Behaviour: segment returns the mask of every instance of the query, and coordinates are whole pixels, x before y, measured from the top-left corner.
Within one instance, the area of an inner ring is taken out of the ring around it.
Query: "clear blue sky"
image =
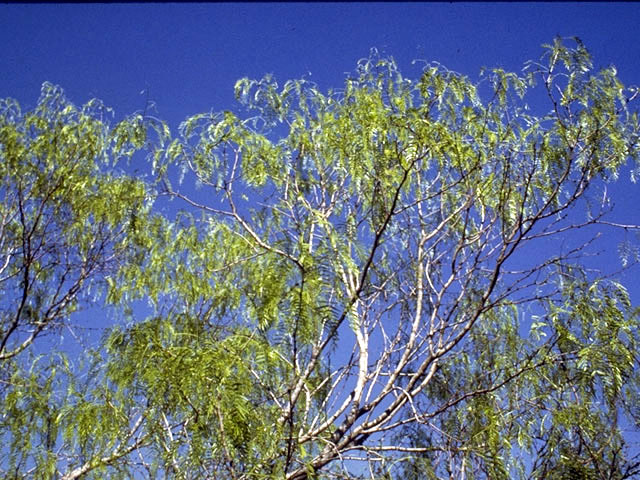
[[[519,69],[525,60],[541,56],[540,44],[552,41],[554,36],[579,36],[593,52],[597,63],[616,65],[623,81],[640,83],[640,44],[636,35],[640,24],[640,4],[518,3],[343,3],[231,3],[227,4],[49,5],[0,5],[0,97],[12,96],[25,104],[36,102],[41,83],[46,80],[63,86],[72,100],[80,103],[95,95],[122,115],[144,106],[140,91],[148,87],[162,117],[176,123],[194,112],[232,107],[234,82],[242,76],[259,77],[268,72],[283,80],[309,73],[321,87],[340,86],[346,72],[353,69],[357,60],[368,55],[371,46],[395,57],[403,70],[409,70],[411,59],[437,60],[449,68],[474,77],[483,65]]]
[[[615,64],[624,83],[640,85],[640,43],[637,38],[640,21],[640,4],[630,3],[325,3],[243,3],[213,4],[0,5],[0,97],[14,96],[25,108],[36,104],[42,82],[47,81],[61,85],[75,104],[96,96],[115,109],[117,118],[144,108],[146,97],[139,93],[147,88],[161,118],[167,120],[174,129],[186,116],[203,111],[234,108],[233,85],[238,78],[246,76],[258,78],[269,72],[282,81],[308,74],[321,88],[340,87],[345,75],[373,47],[395,57],[403,71],[416,76],[419,68],[410,64],[413,59],[435,60],[476,80],[482,66],[519,70],[527,59],[538,59],[542,52],[540,44],[551,42],[555,36],[579,36],[594,55],[596,65]],[[639,223],[640,186],[624,181],[612,186],[618,209],[614,219],[627,223]],[[625,276],[635,302],[640,304],[640,288],[637,269]],[[615,243],[607,244],[609,258],[615,257]]]

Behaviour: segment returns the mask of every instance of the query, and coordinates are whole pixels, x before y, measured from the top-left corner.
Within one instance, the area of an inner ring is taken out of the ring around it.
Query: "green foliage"
[[[99,102],[94,100],[79,108],[68,102],[59,88],[46,83],[42,87],[41,98],[33,111],[22,113],[17,103],[9,98],[0,104],[0,273],[0,290],[3,300],[0,306],[0,362],[13,357],[29,346],[40,333],[54,327],[60,327],[88,296],[99,295],[96,282],[102,280],[127,259],[133,242],[129,234],[137,229],[136,220],[148,214],[150,206],[147,184],[112,170],[111,165],[142,146],[144,132],[137,131],[134,138],[129,137],[130,121],[123,121],[111,131],[103,119],[107,111]]]
[[[280,86],[272,76],[237,81],[235,92],[250,118],[229,112],[199,114],[185,120],[172,140],[164,127],[135,114],[111,130],[88,106],[79,111],[48,86],[36,112],[22,117],[12,103],[6,103],[0,135],[6,182],[10,260],[13,292],[27,292],[25,304],[5,302],[4,338],[10,338],[12,317],[28,332],[27,312],[41,311],[83,266],[69,260],[65,280],[59,280],[58,239],[70,258],[93,259],[95,282],[107,281],[105,302],[131,309],[134,301],[146,299],[154,313],[113,329],[85,367],[33,359],[32,365],[7,359],[18,373],[6,376],[1,436],[9,443],[0,458],[0,470],[19,476],[187,478],[277,479],[338,478],[620,478],[639,474],[622,427],[638,422],[638,313],[624,287],[605,273],[587,269],[583,261],[591,245],[588,227],[607,222],[600,187],[618,177],[629,158],[638,162],[638,116],[631,109],[635,91],[622,86],[613,67],[595,72],[588,52],[578,40],[570,48],[557,39],[539,62],[529,62],[521,75],[494,68],[478,84],[437,64],[426,64],[416,80],[403,77],[394,61],[372,52],[338,90],[323,93],[309,80],[291,80]],[[111,170],[114,161],[149,147],[154,187]],[[154,188],[185,206],[179,214],[163,217],[149,202]],[[30,256],[25,238],[44,244],[48,227],[60,233],[43,256]],[[544,93],[549,102],[543,116],[535,116],[526,103],[531,91]],[[631,265],[633,246],[624,246],[623,264]],[[157,129],[160,141],[150,146],[148,127]],[[67,321],[71,306],[46,325]],[[92,253],[101,238],[100,263]],[[52,220],[40,224],[40,210]]]
[[[274,429],[274,418],[278,412],[261,406],[267,399],[261,397],[256,383],[270,384],[275,380],[268,378],[280,368],[281,359],[262,341],[246,331],[237,331],[230,335],[213,336],[207,333],[198,319],[182,315],[169,319],[149,319],[127,331],[115,330],[107,341],[107,352],[112,360],[108,364],[108,380],[123,390],[124,394],[146,403],[148,409],[155,413],[155,418],[147,418],[147,427],[154,438],[163,470],[189,478],[190,472],[207,471],[222,457],[228,462],[239,457],[245,459],[235,467],[250,472],[260,468],[259,456],[273,450],[279,432]],[[261,378],[256,378],[255,372],[261,372]]]

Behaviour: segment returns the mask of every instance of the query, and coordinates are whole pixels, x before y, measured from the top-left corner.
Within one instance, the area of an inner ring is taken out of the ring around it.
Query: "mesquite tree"
[[[110,300],[144,296],[156,307],[156,314],[127,328],[115,329],[105,343],[92,387],[101,393],[99,421],[103,438],[81,445],[77,432],[57,441],[78,454],[66,477],[137,474],[180,478],[553,478],[567,474],[583,478],[627,478],[639,472],[622,430],[633,428],[638,414],[638,313],[621,283],[586,266],[596,230],[638,227],[611,223],[604,184],[614,179],[639,150],[637,114],[630,108],[638,90],[623,87],[613,67],[595,71],[585,48],[578,42],[570,48],[558,40],[520,75],[498,69],[487,72],[478,84],[437,64],[426,64],[418,79],[403,78],[393,60],[373,55],[362,61],[340,90],[323,93],[309,81],[239,80],[236,97],[253,113],[246,120],[231,112],[198,114],[182,123],[179,137],[151,153],[157,190],[186,211],[170,220],[145,220],[145,259],[123,265],[111,281]]]
[[[74,375],[67,360],[57,352],[47,353],[58,341],[48,341],[49,347],[33,350],[41,336],[58,336],[67,328],[74,328],[73,313],[98,303],[105,296],[107,275],[114,275],[122,265],[140,264],[143,245],[136,219],[144,220],[150,213],[150,186],[125,174],[118,166],[144,146],[147,135],[141,116],[134,116],[109,127],[110,111],[97,99],[79,108],[67,100],[59,87],[45,83],[36,107],[24,112],[14,99],[4,99],[0,103],[0,351],[0,437],[4,446],[0,450],[0,468],[3,478],[46,478],[65,455],[65,447],[58,444],[58,434],[66,428],[69,432],[78,426],[78,416],[65,416],[80,405],[73,400]],[[98,329],[105,318],[98,313]],[[97,400],[94,395],[87,405]]]
[[[0,361],[10,359],[26,349],[41,333],[64,324],[65,319],[74,311],[93,280],[114,269],[123,259],[126,244],[131,238],[127,231],[133,217],[145,211],[147,197],[144,183],[105,169],[142,147],[146,136],[142,123],[130,118],[111,130],[103,120],[108,111],[97,99],[79,109],[67,101],[59,88],[45,82],[38,105],[31,111],[22,113],[16,101],[7,98],[0,105],[0,177],[2,181],[0,192],[0,290],[4,298],[0,306]]]

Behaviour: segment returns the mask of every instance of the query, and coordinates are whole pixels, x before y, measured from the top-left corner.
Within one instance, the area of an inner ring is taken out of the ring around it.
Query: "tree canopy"
[[[639,89],[622,86],[614,66],[597,70],[582,42],[555,40],[538,62],[527,62],[521,74],[487,69],[477,83],[436,63],[425,64],[417,79],[403,77],[393,59],[371,52],[337,90],[323,92],[309,80],[241,79],[235,87],[239,110],[198,114],[185,120],[174,136],[162,121],[137,113],[111,127],[107,110],[97,100],[77,109],[56,86],[45,84],[36,109],[23,114],[14,100],[4,100],[0,113],[0,287],[1,437],[0,470],[4,478],[186,478],[275,479],[422,478],[625,479],[640,475],[640,453],[633,439],[639,422],[638,310],[613,271],[595,270],[588,260],[596,236],[620,228],[635,232],[639,226],[613,223],[605,186],[625,173],[636,179],[640,147],[638,117],[634,104]],[[40,336],[73,324],[75,309],[99,305],[125,317],[89,351],[72,359],[67,351],[37,349]],[[143,157],[147,175],[137,179],[123,161]],[[622,245],[621,266],[636,264],[634,245]],[[142,317],[141,300],[153,313]]]

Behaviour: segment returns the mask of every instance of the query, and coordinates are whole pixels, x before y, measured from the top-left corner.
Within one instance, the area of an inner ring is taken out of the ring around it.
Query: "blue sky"
[[[0,5],[0,66],[0,97],[12,96],[27,105],[36,101],[41,83],[46,80],[63,86],[72,100],[79,103],[95,95],[123,115],[145,105],[139,92],[148,87],[161,117],[175,123],[198,111],[233,107],[233,83],[242,76],[260,77],[268,71],[280,79],[297,78],[309,72],[321,87],[340,86],[346,72],[353,69],[357,60],[368,55],[371,46],[395,57],[403,70],[410,70],[412,59],[436,60],[456,71],[475,77],[482,65],[519,69],[525,60],[540,57],[542,43],[550,42],[556,35],[580,37],[592,51],[597,63],[616,65],[623,81],[640,83],[640,45],[636,38],[640,17],[638,4],[571,3],[567,4],[544,3],[312,3],[231,3],[227,4],[41,5]]]
[[[236,108],[232,90],[236,80],[245,76],[259,78],[269,72],[282,81],[307,75],[323,89],[341,86],[345,73],[353,70],[359,58],[366,57],[372,47],[395,58],[407,76],[418,76],[420,66],[410,64],[415,59],[435,61],[477,80],[480,68],[497,66],[519,71],[526,60],[541,57],[541,44],[551,42],[555,36],[579,36],[591,51],[598,66],[615,65],[624,84],[640,84],[640,43],[636,37],[640,20],[640,5],[632,3],[224,3],[204,4],[0,5],[0,97],[14,96],[25,109],[36,104],[41,83],[47,80],[63,87],[72,101],[82,103],[96,96],[115,109],[117,119],[145,107],[146,93],[157,106],[157,115],[168,122],[173,129],[190,114]],[[625,180],[611,186],[617,210],[612,219],[626,223],[640,223],[636,207],[640,200],[639,187]],[[640,288],[637,269],[624,275],[635,302],[640,304]],[[615,243],[609,243],[605,258],[615,258]]]

